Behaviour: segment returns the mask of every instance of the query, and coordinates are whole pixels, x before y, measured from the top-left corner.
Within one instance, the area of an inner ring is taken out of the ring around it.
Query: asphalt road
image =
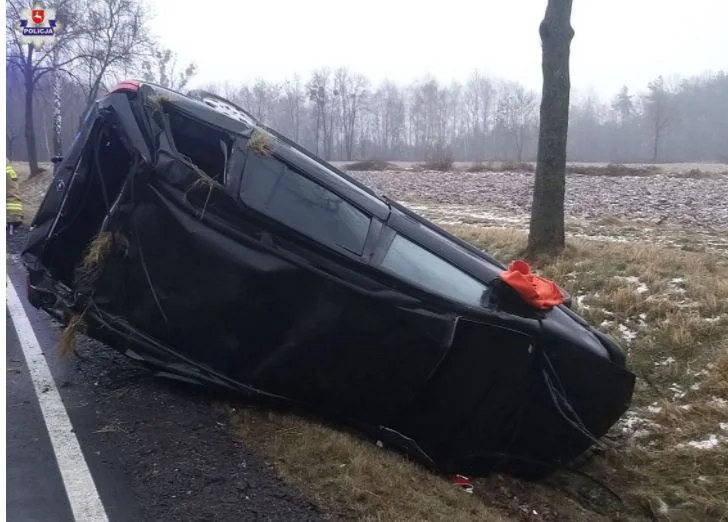
[[[225,398],[212,396],[202,390],[155,378],[150,373],[103,344],[81,337],[77,344],[83,359],[59,357],[57,347],[59,325],[26,302],[24,286],[24,270],[14,256],[7,267],[17,300],[9,293],[6,309],[7,417],[7,500],[6,513],[8,522],[54,521],[228,521],[257,520],[321,520],[318,510],[281,482],[270,467],[230,437],[224,417],[214,405]],[[8,239],[8,252],[17,254],[25,239],[21,236]],[[51,370],[49,375],[43,374],[43,367]],[[33,345],[38,351],[33,359]]]

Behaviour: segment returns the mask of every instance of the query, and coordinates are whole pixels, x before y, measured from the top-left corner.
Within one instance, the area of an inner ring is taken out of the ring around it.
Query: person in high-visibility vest
[[[6,158],[6,218],[7,228],[11,236],[16,227],[23,223],[23,207],[20,195],[18,177],[11,163]]]

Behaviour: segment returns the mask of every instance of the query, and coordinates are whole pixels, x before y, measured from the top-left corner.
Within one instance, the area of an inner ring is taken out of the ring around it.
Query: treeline
[[[240,104],[264,122],[329,160],[372,159],[420,161],[443,151],[460,161],[522,161],[535,160],[539,119],[539,93],[514,82],[474,72],[466,82],[444,84],[427,77],[403,86],[388,81],[375,86],[363,75],[346,68],[322,69],[303,77],[294,74],[281,84],[260,80],[249,85],[215,84],[198,81],[198,85]],[[16,28],[21,1],[8,0],[6,82],[6,135],[8,155],[16,160],[28,160],[35,150],[38,161],[48,161],[57,148],[68,149],[81,119],[90,104],[123,78],[138,77],[183,91],[197,72],[194,64],[178,65],[174,53],[162,47],[149,35],[147,14],[135,0],[66,0],[62,2],[67,30],[54,46],[32,54],[17,38]],[[659,77],[634,94],[625,87],[607,101],[592,94],[572,93],[567,155],[570,161],[626,163],[643,162],[728,161],[728,69],[672,82]],[[53,124],[59,106],[62,123],[59,130]]]
[[[268,124],[331,160],[377,159],[419,161],[435,150],[450,149],[456,161],[504,160],[519,161],[536,159],[540,95],[515,82],[489,77],[476,71],[465,83],[453,82],[446,86],[429,77],[402,87],[388,81],[375,87],[362,75],[341,67],[336,70],[323,69],[312,73],[307,82],[295,76],[279,85],[261,80],[251,85],[238,86],[209,84],[205,88],[238,103]],[[671,83],[659,76],[641,91],[632,93],[625,86],[610,100],[599,99],[596,95],[572,95],[567,155],[570,161],[597,162],[643,162],[728,161],[728,70]]]

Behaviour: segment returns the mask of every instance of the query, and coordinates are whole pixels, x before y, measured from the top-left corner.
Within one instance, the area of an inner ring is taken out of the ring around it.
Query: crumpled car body
[[[126,81],[92,106],[67,154],[60,162],[33,224],[22,259],[28,271],[30,302],[67,324],[82,323],[86,333],[169,377],[299,406],[351,426],[442,471],[481,474],[496,470],[527,476],[543,476],[588,450],[628,409],[635,383],[622,348],[563,304],[546,311],[535,310],[499,282],[504,264],[364,185],[259,122],[240,107],[201,90],[182,94],[147,83]]]

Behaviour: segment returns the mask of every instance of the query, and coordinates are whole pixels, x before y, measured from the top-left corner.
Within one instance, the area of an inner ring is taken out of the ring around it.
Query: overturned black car
[[[389,199],[374,192],[261,123],[233,103],[200,90],[183,95],[145,82],[127,81],[96,103],[85,119],[66,157],[59,160],[52,183],[36,216],[22,257],[29,274],[29,300],[70,327],[83,323],[86,332],[168,377],[294,404],[339,420],[407,453],[440,471],[479,474],[497,470],[528,476],[545,475],[583,453],[616,422],[629,405],[635,383],[621,348],[569,309],[567,302],[542,311],[529,305],[499,279],[506,266]]]

